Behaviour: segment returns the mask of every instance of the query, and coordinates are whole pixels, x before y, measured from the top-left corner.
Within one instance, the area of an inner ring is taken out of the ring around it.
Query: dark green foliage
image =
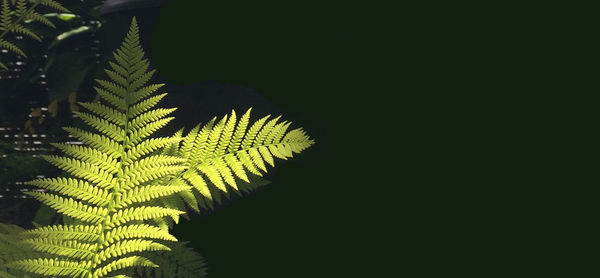
[[[46,6],[59,11],[65,12],[69,12],[69,10],[65,8],[59,3],[53,0],[36,0],[32,3],[26,0],[2,0],[2,6],[0,10],[0,49],[6,49],[12,52],[25,57],[28,56],[15,44],[4,37],[8,34],[23,35],[39,41],[41,41],[40,37],[33,31],[28,26],[24,25],[25,21],[35,21],[54,28],[54,24],[44,16],[37,12],[35,8],[39,5]],[[0,60],[0,69],[7,69],[7,68]]]

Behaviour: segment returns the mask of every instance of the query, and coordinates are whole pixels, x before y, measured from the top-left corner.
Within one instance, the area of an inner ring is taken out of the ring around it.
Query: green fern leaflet
[[[33,1],[23,0],[2,0],[0,11],[0,49],[5,49],[16,54],[26,57],[27,55],[14,43],[4,38],[7,34],[11,33],[26,36],[41,42],[41,38],[32,30],[22,23],[27,20],[41,23],[47,26],[54,28],[54,24],[44,16],[38,13],[35,9],[38,5],[45,6],[61,12],[69,12],[69,10],[64,7],[59,3],[53,0],[37,0]],[[8,70],[8,69],[0,60],[0,69]]]
[[[236,192],[242,190],[247,186],[240,187],[239,181],[250,183],[249,174],[260,176],[267,171],[267,165],[274,166],[274,158],[287,159],[309,147],[314,143],[301,128],[287,131],[291,123],[286,121],[279,122],[280,116],[269,120],[270,115],[261,118],[252,124],[249,123],[251,109],[248,109],[239,119],[235,111],[219,120],[214,118],[204,126],[198,125],[187,134],[177,149],[177,156],[186,159],[185,165],[187,169],[181,176],[182,180],[194,187],[201,196],[199,203],[204,207],[210,207],[214,196],[220,192],[226,193],[230,190]],[[176,180],[176,184],[180,184],[181,180]]]

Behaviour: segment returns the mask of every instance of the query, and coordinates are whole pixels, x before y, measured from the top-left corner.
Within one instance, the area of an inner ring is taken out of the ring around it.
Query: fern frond
[[[2,8],[0,14],[0,26],[1,30],[7,30],[9,29],[12,22],[11,15],[11,8],[10,4],[8,0],[3,0],[2,3]]]
[[[43,155],[42,157],[47,161],[56,166],[77,177],[86,179],[96,184],[104,189],[108,189],[112,188],[116,184],[116,180],[111,173],[106,171],[99,167],[90,163],[80,160],[67,157]]]
[[[25,14],[25,19],[35,21],[45,25],[49,27],[54,28],[56,27],[53,23],[44,16],[32,10]]]
[[[130,98],[132,103],[136,103],[152,94],[165,85],[166,84],[153,84],[141,88],[136,91],[130,95]]]
[[[123,111],[127,109],[127,104],[123,98],[108,91],[98,87],[93,87],[101,98],[117,108],[119,111]],[[97,80],[95,81],[99,81],[101,80]]]
[[[132,106],[128,109],[128,114],[130,118],[136,117],[142,113],[147,111],[151,108],[155,106],[160,100],[166,96],[166,94],[162,94],[151,97],[150,97]]]
[[[28,184],[36,186],[40,188],[56,191],[65,195],[85,201],[98,206],[105,206],[109,204],[110,191],[104,190],[85,181],[71,178],[44,178],[28,182]]]
[[[76,218],[76,219],[93,224],[100,224],[105,218],[109,211],[106,208],[89,206],[75,200],[61,197],[57,195],[40,192],[24,192],[27,194],[37,199],[43,203],[53,208],[59,212],[70,217]]]
[[[106,71],[110,78],[110,79],[114,81],[114,82],[98,79],[95,80],[96,82],[109,92],[119,97],[119,98],[123,98],[123,101],[125,101],[125,97],[128,95],[127,82],[126,80],[118,75],[113,75],[112,76],[111,71]],[[117,77],[122,78],[118,80],[114,79]],[[125,84],[121,83],[125,81]]]
[[[15,15],[19,16],[23,16],[27,11],[27,5],[26,1],[18,0],[12,0],[13,4],[17,5],[16,6]]]
[[[178,142],[181,141],[181,138],[150,138],[139,143],[128,150],[126,154],[127,160],[124,162],[128,164],[130,163],[145,155],[146,155],[159,149]]]
[[[136,186],[152,180],[159,179],[166,176],[173,174],[178,173],[186,169],[186,166],[174,165],[167,165],[163,166],[155,166],[151,167],[141,168],[132,169],[125,178],[128,184],[122,188],[128,189],[134,186]]]
[[[237,154],[237,158],[240,163],[250,172],[255,175],[262,176],[262,174],[258,168],[256,168],[255,164],[252,160],[247,152],[238,152]]]
[[[154,108],[166,94],[153,95],[162,85],[146,85],[154,73],[139,43],[138,27],[134,18],[123,44],[114,53],[114,60],[106,72],[107,80],[96,80],[100,102],[81,103],[89,111],[77,113],[84,123],[98,131],[92,132],[72,127],[64,129],[86,145],[55,144],[66,156],[44,156],[47,161],[65,171],[70,176],[63,178],[42,178],[29,183],[52,192],[30,192],[26,193],[62,213],[65,225],[44,227],[23,233],[22,242],[37,252],[36,258],[18,259],[6,264],[15,269],[50,276],[74,276],[90,278],[104,277],[110,274],[119,277],[129,277],[121,269],[133,267],[154,267],[158,265],[145,256],[148,252],[172,250],[163,241],[177,241],[168,231],[169,226],[178,221],[185,205],[198,209],[199,204],[206,207],[219,202],[231,192],[243,192],[253,187],[237,185],[238,180],[252,181],[246,171],[259,175],[268,170],[266,164],[273,166],[275,158],[285,159],[311,146],[314,142],[300,128],[287,132],[290,122],[277,123],[281,117],[263,117],[250,126],[250,109],[239,120],[235,112],[220,119],[215,118],[203,126],[199,125],[184,137],[181,130],[173,136],[165,138],[147,138],[174,118],[168,117],[175,109]],[[192,188],[202,197],[197,200]]]
[[[155,109],[151,111],[143,113],[132,120],[131,119],[130,128],[133,129],[137,129],[141,127],[150,122],[153,122],[158,120],[168,115],[174,111],[176,110],[176,108],[172,108],[170,109]]]
[[[80,160],[86,161],[101,168],[102,169],[113,174],[118,171],[118,162],[116,158],[112,154],[108,154],[99,150],[85,146],[69,144],[61,143],[51,143],[51,145],[64,152],[64,153]]]
[[[94,244],[84,243],[79,242],[75,240],[62,240],[42,238],[30,238],[32,239],[23,240],[22,243],[28,245],[32,250],[40,251],[54,255],[80,260],[89,260],[94,256],[96,247],[95,242]]]
[[[120,74],[114,71],[109,70],[105,68],[105,71],[108,76],[111,80],[115,81],[115,83],[107,82],[108,81],[98,80],[98,81],[102,86],[103,84],[104,83],[109,84],[110,87],[114,87],[118,86],[119,90],[123,91],[124,93],[125,94],[120,94],[120,96],[124,97],[128,94],[126,94],[127,90],[127,86],[129,86],[129,82],[127,81],[126,77],[124,77]],[[127,76],[127,74],[124,75]]]
[[[135,80],[135,81],[130,84],[132,90],[136,90],[138,89],[144,84],[149,81],[155,72],[155,70],[152,70],[146,73],[142,73],[145,72],[145,68],[143,68],[137,71],[132,75]]]
[[[112,157],[116,158],[120,158],[122,154],[123,147],[117,142],[105,136],[100,135],[89,132],[77,128],[67,127],[62,128],[69,133],[74,137],[86,144],[103,152]]]
[[[122,256],[122,255],[134,252],[148,251],[171,250],[162,244],[150,240],[134,239],[132,240],[125,240],[119,241],[115,243],[104,248],[104,250],[97,255],[100,257],[106,259]]]
[[[193,147],[200,128],[202,124],[198,124],[188,132],[188,134],[183,140],[182,145],[179,149],[177,154],[182,157],[187,158],[185,159],[189,158],[192,147]]]
[[[174,156],[178,156],[177,151],[179,146],[178,142],[182,140],[183,128],[181,128],[172,135],[171,138],[176,139],[178,143],[173,143],[166,145],[163,149],[161,153],[164,155]]]
[[[231,141],[235,127],[237,118],[236,117],[235,111],[232,111],[232,113],[223,129],[221,137],[219,139],[218,143],[219,145],[215,152],[214,156],[219,156],[223,155],[225,151],[231,142]]]
[[[48,26],[54,28],[54,24],[45,17],[36,12],[35,7],[41,4],[54,9],[68,12],[68,10],[58,3],[52,0],[40,0],[29,2],[25,0],[2,0],[2,6],[0,10],[0,49],[6,49],[21,56],[26,57],[25,53],[21,49],[4,38],[9,33],[24,35],[41,42],[41,38],[34,32],[21,24],[26,20],[36,21]],[[6,70],[8,69],[0,60],[0,68]]]
[[[139,266],[148,267],[159,267],[149,260],[143,257],[139,256],[131,256],[129,257],[121,258],[108,264],[104,267],[100,268],[94,272],[93,277],[105,277],[108,273],[128,267],[135,267]],[[139,249],[142,250],[151,250],[149,249]],[[165,250],[163,249],[155,249],[158,250]],[[124,275],[119,275],[122,276],[129,277]]]
[[[206,143],[198,155],[198,159],[202,161],[214,156],[215,152],[217,146],[226,122],[228,117],[226,116],[214,126],[210,132]]]
[[[46,6],[51,8],[62,12],[69,13],[70,11],[59,3],[59,2],[52,0],[41,0],[40,3],[41,5]]]
[[[85,277],[90,273],[87,269],[91,266],[91,261],[80,261],[66,260],[54,259],[40,258],[38,259],[30,259],[15,261],[8,264],[9,267],[42,275],[53,276]]]
[[[22,56],[25,57],[27,57],[27,55],[17,46],[7,41],[0,39],[0,48],[5,49],[12,52]]]
[[[232,140],[228,147],[228,152],[231,153],[238,149],[241,143],[246,131],[247,127],[249,123],[251,109],[250,107],[242,117],[239,122],[236,129]]]
[[[200,212],[199,206],[198,205],[198,201],[195,196],[193,192],[188,188],[189,189],[182,191],[178,192],[177,194],[184,202],[187,206],[191,208],[198,213]],[[186,183],[181,182],[184,184]]]
[[[183,176],[183,178],[189,182],[200,194],[207,198],[212,200],[212,195],[208,186],[204,179],[198,174],[194,171],[187,171]]]
[[[127,118],[125,114],[118,111],[100,103],[94,102],[78,102],[78,104],[93,112],[94,113],[99,115],[117,125],[122,126],[127,122]]]
[[[258,148],[251,148],[247,150],[247,152],[252,162],[260,169],[265,172],[267,171],[267,170],[262,157],[258,150]]]
[[[197,166],[197,169],[207,177],[216,187],[225,192],[227,191],[227,190],[224,183],[223,182],[221,175],[219,171],[215,165],[214,165],[201,164]]]
[[[244,164],[233,154],[228,154],[223,157],[224,160],[227,165],[235,174],[238,177],[244,181],[249,183],[250,182],[246,173],[244,169]],[[254,166],[251,163],[252,167]],[[254,167],[253,170],[255,169]],[[259,170],[254,170],[257,171]]]
[[[191,161],[197,161],[199,158],[203,153],[208,143],[207,139],[210,134],[216,120],[216,116],[208,122],[195,137],[193,146],[190,154],[187,158]]]
[[[169,118],[164,118],[147,124],[135,130],[129,130],[129,136],[125,139],[129,141],[129,143],[125,146],[130,147],[138,143],[159,129],[167,125],[170,121],[174,119],[173,117],[167,117]]]
[[[184,211],[185,209],[185,205],[182,199],[178,197],[175,195],[170,195],[159,199],[159,200],[154,201],[156,202],[160,205],[165,207],[167,208],[180,210]],[[180,215],[171,215],[165,219],[169,228],[172,228],[174,224],[179,222],[179,219]]]
[[[33,39],[37,41],[41,42],[41,38],[36,34],[29,29],[22,25],[21,24],[13,23],[9,30],[11,32],[19,34],[24,35]]]
[[[71,127],[63,128],[85,145],[75,145],[60,143],[52,145],[64,152],[66,156],[43,156],[47,161],[63,170],[71,176],[63,178],[41,178],[28,183],[51,192],[26,192],[31,196],[48,205],[62,214],[65,225],[42,227],[23,233],[23,244],[40,253],[33,258],[14,260],[8,264],[18,270],[51,276],[80,276],[88,278],[102,277],[127,267],[157,266],[142,255],[151,251],[171,250],[157,241],[173,241],[177,240],[167,230],[145,223],[168,216],[177,222],[178,216],[186,212],[174,208],[182,206],[179,202],[172,206],[163,204],[162,200],[183,192],[191,192],[191,187],[182,181],[177,185],[164,182],[167,177],[175,176],[187,169],[184,164],[187,160],[178,156],[159,153],[159,149],[171,146],[177,147],[182,139],[180,135],[166,138],[146,138],[173,119],[165,117],[175,109],[153,109],[164,94],[156,96],[150,95],[161,86],[145,85],[153,71],[147,72],[149,63],[144,57],[139,42],[137,23],[134,19],[124,42],[115,53],[116,61],[110,63],[112,70],[105,71],[110,80],[96,80],[99,85],[96,89],[101,98],[100,102],[85,102],[80,104],[89,111],[76,113],[83,122],[98,131],[93,132]],[[126,276],[119,272],[114,274],[120,277]],[[51,2],[44,2],[49,5],[56,5]]]
[[[85,122],[113,140],[117,142],[124,140],[124,136],[125,132],[122,128],[114,124],[108,122],[108,121],[84,112],[73,112],[80,118]]]
[[[243,141],[242,142],[242,149],[248,149],[251,145],[254,140],[255,140],[256,136],[262,127],[270,116],[271,115],[268,115],[264,117],[255,122],[250,128],[245,136]]]
[[[53,226],[46,226],[24,232],[23,235],[26,238],[39,238],[43,236],[48,239],[76,240],[81,241],[90,242],[94,242],[99,239],[100,235],[98,233],[101,227],[93,225],[55,225]]]
[[[189,186],[168,186],[151,185],[147,186],[135,187],[134,188],[124,192],[122,195],[118,196],[115,202],[114,208],[119,209],[130,205],[136,203],[146,202],[150,200],[159,198],[167,196],[189,189]]]
[[[147,220],[166,216],[177,215],[183,214],[184,212],[177,210],[160,207],[153,207],[141,206],[143,207],[131,208],[116,211],[106,223],[107,226],[112,228],[113,227],[127,223],[136,220]]]
[[[135,225],[121,226],[116,228],[110,231],[106,234],[105,241],[105,245],[111,244],[125,239],[138,238],[149,238],[165,240],[172,241],[176,241],[177,239],[166,231],[157,227],[145,224],[133,224]]]
[[[218,192],[227,193],[229,186],[235,192],[241,191],[237,179],[247,182],[251,182],[246,171],[258,176],[267,171],[267,165],[274,166],[276,158],[287,159],[311,146],[314,142],[300,128],[287,132],[291,122],[279,122],[280,116],[269,120],[269,116],[262,117],[248,128],[251,108],[238,121],[235,111],[216,122],[216,118],[200,129],[200,125],[196,126],[185,136],[177,154],[187,160],[188,170],[182,173],[180,177],[193,187],[202,196],[211,201],[220,201],[214,197],[213,187]]]

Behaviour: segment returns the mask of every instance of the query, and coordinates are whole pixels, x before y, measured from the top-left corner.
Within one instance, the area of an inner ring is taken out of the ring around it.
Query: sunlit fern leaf
[[[186,190],[178,193],[177,195],[182,199],[185,204],[199,214],[200,210],[198,204],[198,202],[192,190]]]
[[[155,252],[149,255],[148,258],[159,266],[158,268],[135,268],[135,273],[130,273],[136,277],[175,278],[203,278],[207,276],[207,267],[204,258],[193,249],[189,247],[185,246],[188,242],[170,242],[165,245],[171,248],[171,252]]]
[[[164,240],[175,241],[176,239],[175,237],[169,234],[166,230],[153,226],[145,224],[131,224],[133,225],[121,226],[116,228],[107,233],[105,239],[106,243],[111,244],[118,241],[125,239],[137,238],[138,237],[151,238]]]
[[[120,126],[126,124],[127,118],[125,114],[114,109],[106,105],[99,103],[91,102],[93,103],[82,102],[78,102],[78,104],[110,121],[115,124],[120,125]]]
[[[174,209],[185,210],[185,205],[182,199],[175,195],[170,195],[172,196],[166,196],[157,201],[159,201],[161,206]],[[174,224],[178,223],[180,215],[172,215],[174,216],[169,216],[165,220],[170,229],[171,228],[172,228]]]
[[[129,267],[137,267],[141,266],[146,267],[157,267],[159,266],[146,258],[139,256],[130,256],[128,257],[120,258],[120,259],[113,261],[105,266],[96,270],[93,274],[93,277],[101,277],[113,271],[114,271]]]
[[[52,239],[38,237],[24,240],[21,243],[28,246],[32,249],[38,251],[61,257],[69,258],[77,260],[91,260],[95,254],[96,248],[95,243],[83,243],[76,240]]]
[[[44,237],[50,239],[76,240],[82,242],[95,242],[100,238],[99,231],[100,227],[93,225],[55,225],[53,226],[45,226],[24,232],[23,235],[24,238],[37,238]]]
[[[114,173],[118,172],[118,162],[117,158],[109,153],[108,154],[99,150],[92,148],[84,146],[71,144],[59,143],[51,143],[51,145],[62,151],[67,154],[76,158],[80,160],[87,161],[94,165],[95,165],[107,172]]]
[[[149,201],[149,200],[163,197],[167,198],[171,195],[183,191],[190,189],[188,186],[177,186],[155,185],[149,185],[145,186],[135,187],[125,192],[120,196],[117,197],[117,203],[121,203],[114,208],[121,208],[130,205],[134,203],[141,203]]]
[[[182,140],[182,145],[179,149],[178,155],[187,159],[189,156],[191,151],[197,135],[202,124],[198,124],[193,128],[189,131],[187,137],[186,135],[183,141]]]
[[[141,207],[129,208],[117,211],[113,213],[111,218],[105,221],[106,227],[113,228],[135,220],[149,220],[166,216],[177,215],[184,213],[178,210],[172,209],[156,206],[143,206]]]
[[[151,153],[159,149],[167,147],[180,141],[182,138],[170,137],[165,138],[150,138],[142,141],[127,151],[126,156],[128,159],[127,161],[128,163],[136,160],[143,156]]]
[[[46,226],[24,232],[19,244],[44,254],[10,261],[6,264],[14,269],[47,276],[65,276],[95,278],[117,275],[126,267],[156,267],[155,263],[143,256],[149,252],[170,250],[163,242],[176,240],[167,230],[144,222],[167,217],[177,217],[185,212],[161,204],[157,200],[191,189],[185,182],[175,185],[162,182],[165,178],[180,174],[187,168],[183,165],[187,160],[178,156],[157,154],[160,148],[179,143],[183,138],[148,138],[153,132],[167,123],[165,116],[173,109],[153,109],[159,99],[147,94],[133,101],[131,96],[136,93],[136,87],[144,86],[150,75],[146,73],[148,63],[139,44],[138,27],[134,19],[124,42],[117,52],[124,58],[113,63],[116,70],[108,73],[109,81],[97,81],[105,92],[100,103],[94,102],[81,105],[90,111],[76,113],[94,132],[78,128],[64,128],[74,137],[82,141],[86,145],[53,144],[64,152],[64,156],[50,155],[43,158],[71,175],[63,178],[45,178],[34,180],[29,183],[48,192],[32,191],[26,193],[63,214],[64,225]]]
[[[190,167],[180,176],[183,180],[193,187],[205,201],[197,203],[222,203],[222,197],[230,198],[229,192],[251,191],[252,187],[240,186],[239,181],[250,182],[249,174],[260,176],[267,171],[267,165],[274,167],[276,158],[287,159],[311,146],[315,142],[301,129],[287,130],[292,123],[285,121],[279,122],[280,116],[269,120],[270,116],[264,116],[250,125],[250,110],[249,108],[239,120],[235,111],[219,120],[215,118],[203,127],[199,125],[193,128],[183,139],[179,149],[178,155],[188,160],[184,164]]]
[[[92,265],[92,261],[63,260],[59,259],[38,258],[36,259],[28,259],[11,262],[9,263],[10,267],[21,270],[47,276],[60,276],[83,277],[87,276],[88,270]]]
[[[36,180],[30,182],[30,184],[45,189],[51,189],[68,196],[80,199],[94,205],[100,206],[104,206],[108,205],[110,192],[92,184],[84,180],[80,180],[72,178],[45,178]]]

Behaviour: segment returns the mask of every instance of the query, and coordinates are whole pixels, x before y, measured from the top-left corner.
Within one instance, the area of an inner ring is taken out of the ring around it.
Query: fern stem
[[[17,24],[24,19],[25,15],[29,14],[29,12],[33,10],[36,6],[40,4],[42,0],[37,0],[33,5],[22,14],[21,15],[16,21],[11,22],[11,23],[0,35],[0,40],[10,31],[15,24]],[[9,1],[7,0],[6,0],[4,1]]]
[[[126,166],[124,162],[127,160],[127,151],[129,144],[129,139],[126,131],[123,136],[122,148],[119,163],[119,168],[122,170],[117,173],[117,183],[111,190],[110,198],[107,209],[108,209],[108,217],[104,220],[103,224],[100,228],[99,237],[96,244],[99,249],[104,243],[104,236],[107,231],[108,222],[113,211],[117,195],[121,190],[123,181],[124,173]],[[124,130],[127,131],[129,129],[130,119],[129,109],[128,109],[131,104],[130,94],[132,93],[129,85],[126,89],[127,91],[125,98],[125,110],[126,120],[124,124]],[[89,268],[90,274],[100,263],[100,259],[95,259],[93,264]],[[126,79],[129,84],[133,81],[130,78],[129,73]]]

